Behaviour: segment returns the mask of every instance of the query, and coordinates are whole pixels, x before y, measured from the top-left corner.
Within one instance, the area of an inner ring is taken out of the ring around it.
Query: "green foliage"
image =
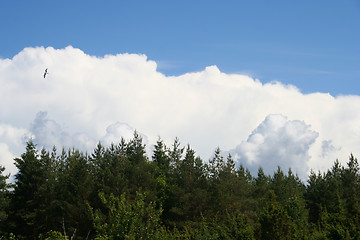
[[[292,223],[290,218],[287,214],[285,210],[282,205],[281,206],[277,200],[276,202],[276,197],[274,191],[270,190],[266,205],[260,217],[261,231],[261,239],[272,239],[276,240],[285,239],[290,239],[291,235]]]
[[[92,221],[91,216],[88,211],[88,202],[92,201],[94,188],[94,179],[91,173],[91,167],[90,162],[87,156],[78,151],[74,150],[68,152],[67,157],[61,170],[61,174],[58,179],[58,187],[61,198],[59,200],[59,206],[62,211],[61,215],[62,219],[58,219],[59,227],[61,222],[66,226],[68,232],[75,232],[79,235],[85,235],[90,231],[92,231]]]
[[[248,222],[248,218],[243,214],[238,212],[229,214],[228,212],[224,215],[218,215],[212,218],[205,218],[203,215],[197,227],[190,227],[192,226],[185,227],[184,233],[187,233],[180,239],[235,239],[250,240],[254,239],[254,230]]]
[[[326,173],[322,174],[320,173],[316,174],[312,172],[309,177],[307,189],[304,195],[307,207],[309,210],[309,221],[313,227],[315,236],[326,236],[327,239],[358,239],[360,236],[360,229],[359,222],[360,218],[359,214],[360,208],[358,204],[360,200],[359,177],[359,166],[356,159],[351,154],[347,167],[342,167],[338,161],[335,161],[333,168]]]
[[[16,236],[12,233],[7,233],[9,234],[5,234],[1,236],[0,235],[0,240],[17,240]]]
[[[273,175],[266,176],[263,169],[259,168],[257,176],[252,176],[249,170],[242,166],[236,167],[235,162],[231,155],[224,157],[220,149],[216,149],[212,158],[208,162],[204,162],[189,145],[183,148],[177,138],[169,149],[160,138],[156,144],[150,161],[146,154],[141,136],[135,132],[132,140],[128,141],[121,139],[120,143],[104,147],[99,143],[92,154],[88,155],[77,150],[63,150],[59,156],[55,147],[51,152],[44,149],[38,151],[32,140],[27,143],[25,153],[14,160],[18,170],[13,185],[7,183],[8,175],[3,175],[4,168],[0,166],[0,239],[195,239],[360,239],[360,168],[357,160],[352,154],[344,167],[337,160],[331,169],[324,173],[310,173],[307,184],[303,183],[291,170],[285,173],[279,167]]]
[[[102,193],[100,193],[100,197],[107,210],[108,214],[104,214],[97,211],[94,214],[94,222],[97,233],[97,239],[154,239],[157,232],[161,227],[160,223],[161,209],[156,209],[155,204],[151,202],[146,204],[145,197],[142,193],[137,193],[135,200],[132,202],[126,199],[126,195],[124,193],[119,197],[115,197],[112,193],[108,198]]]
[[[25,238],[25,236],[30,236],[34,237],[38,235],[39,231],[43,226],[44,221],[41,217],[40,211],[42,210],[40,206],[42,202],[42,198],[39,192],[45,180],[42,163],[35,145],[32,141],[29,141],[26,147],[26,152],[19,158],[15,158],[15,164],[19,170],[19,171],[15,177],[16,181],[10,207],[9,216],[9,221],[10,227],[21,226],[18,230],[18,236],[21,238]]]
[[[39,239],[44,240],[67,240],[68,238],[69,237],[64,237],[62,233],[57,231],[50,231],[44,236],[41,235],[43,234],[40,234]]]
[[[3,224],[7,219],[8,214],[8,210],[10,199],[10,194],[9,190],[11,186],[11,184],[7,183],[7,181],[10,175],[3,175],[5,168],[6,167],[0,166],[0,232],[1,234],[1,229],[4,227]]]
[[[168,151],[166,148],[166,147],[162,140],[159,139],[154,147],[154,150],[152,158],[154,163],[155,163],[160,170],[160,171],[164,173],[168,173],[170,166],[170,157],[167,155]]]

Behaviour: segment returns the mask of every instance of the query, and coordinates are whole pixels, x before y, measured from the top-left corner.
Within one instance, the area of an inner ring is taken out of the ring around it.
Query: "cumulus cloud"
[[[5,167],[5,174],[12,173],[12,174],[16,173],[16,168],[13,161],[14,157],[20,157],[13,154],[15,153],[21,153],[22,150],[25,143],[31,136],[30,132],[24,128],[17,128],[12,126],[8,124],[0,124],[0,165]]]
[[[113,143],[115,143],[115,144],[120,142],[122,137],[125,141],[133,140],[135,129],[131,126],[129,124],[120,122],[116,122],[116,123],[109,125],[106,129],[106,135],[100,141],[106,145],[109,145]],[[148,140],[146,135],[139,133],[142,138],[144,143],[148,143]]]
[[[66,131],[63,126],[54,120],[48,117],[48,112],[44,111],[41,111],[37,113],[35,118],[31,124],[30,130],[33,135],[33,139],[37,146],[43,148],[47,149],[51,149],[55,146],[59,149],[67,149],[75,147],[80,150],[89,152],[93,150],[97,140],[90,137],[87,133],[81,132],[70,132]]]
[[[30,130],[34,135],[35,141],[43,147],[49,149],[53,146],[64,147],[70,145],[71,137],[67,133],[63,131],[60,125],[55,121],[47,118],[47,112],[40,111],[36,115],[35,119],[31,125]]]
[[[0,125],[10,129],[19,130],[20,135],[33,134],[44,146],[61,145],[73,145],[88,148],[100,141],[109,142],[121,135],[127,136],[133,127],[147,136],[148,145],[154,144],[160,135],[169,145],[176,136],[184,143],[190,143],[204,160],[208,159],[217,146],[224,150],[233,149],[237,146],[254,145],[265,156],[270,156],[271,152],[255,142],[262,140],[253,134],[249,135],[255,128],[265,140],[284,145],[286,137],[292,143],[286,151],[294,156],[295,160],[288,160],[294,172],[306,169],[323,170],[331,166],[334,160],[346,161],[349,154],[359,155],[360,137],[360,96],[332,96],[326,93],[304,94],[294,86],[275,82],[264,84],[259,80],[244,75],[223,73],[215,66],[209,66],[202,71],[189,73],[178,76],[166,76],[157,70],[157,63],[148,59],[145,55],[133,54],[108,55],[101,57],[90,56],[79,49],[70,46],[63,49],[37,47],[33,48],[26,48],[11,59],[0,59]],[[22,137],[8,138],[0,137],[4,154],[8,152],[15,156],[20,156],[19,145],[23,147]],[[292,135],[292,131],[305,138],[298,140]],[[298,165],[300,156],[304,157],[303,161],[305,166]],[[48,68],[49,74],[43,79],[44,68]],[[267,131],[259,129],[260,125],[267,126]],[[249,150],[243,156],[252,155]],[[276,165],[282,165],[282,157]],[[278,112],[282,115],[270,115]],[[276,151],[278,157],[283,155]],[[296,150],[302,154],[296,155]],[[273,140],[271,134],[276,135]],[[269,123],[275,121],[274,125]]]
[[[109,125],[106,129],[106,134],[102,137],[98,139],[93,139],[86,133],[77,132],[73,133],[68,132],[58,123],[54,120],[49,118],[47,112],[41,111],[36,114],[36,116],[31,125],[30,130],[33,135],[34,141],[39,147],[43,147],[46,149],[50,149],[54,146],[64,148],[66,149],[74,147],[83,151],[92,152],[98,142],[105,146],[110,146],[110,144],[115,144],[120,143],[122,137],[126,142],[132,139],[136,130],[132,127],[126,123],[117,122]],[[141,133],[137,133],[142,137],[144,145],[148,143],[147,136]]]
[[[12,173],[12,174],[16,173],[16,168],[12,161],[9,160],[16,158],[15,157],[10,151],[7,144],[0,142],[0,165],[6,168],[3,174],[8,175],[6,174]]]
[[[240,162],[247,166],[255,172],[260,167],[264,168],[266,173],[271,174],[276,171],[277,167],[279,166],[284,170],[291,168],[296,169],[298,174],[303,177],[306,176],[308,169],[308,162],[310,158],[309,151],[310,147],[315,141],[319,134],[311,129],[305,122],[297,120],[288,120],[288,118],[280,114],[273,114],[267,116],[263,122],[251,133],[246,141],[244,141],[233,151],[238,158]]]

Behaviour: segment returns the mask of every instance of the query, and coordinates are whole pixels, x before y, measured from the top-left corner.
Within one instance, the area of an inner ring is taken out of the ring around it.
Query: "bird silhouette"
[[[46,68],[43,76],[44,76],[44,79],[48,73],[48,68]]]

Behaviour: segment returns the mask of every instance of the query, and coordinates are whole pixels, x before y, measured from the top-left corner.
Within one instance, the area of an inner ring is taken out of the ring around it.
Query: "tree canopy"
[[[323,173],[311,172],[307,183],[302,182],[289,168],[285,173],[280,167],[272,175],[266,176],[260,167],[257,176],[253,176],[243,165],[237,167],[231,155],[224,156],[219,148],[215,149],[213,156],[209,161],[203,161],[188,144],[184,148],[176,138],[170,148],[159,138],[150,157],[146,155],[145,146],[140,135],[135,132],[133,139],[106,147],[99,143],[91,154],[85,153],[75,149],[58,151],[55,146],[52,150],[38,149],[33,141],[28,142],[24,153],[18,158],[13,159],[18,170],[13,185],[8,182],[9,175],[4,175],[4,167],[0,167],[0,235],[0,239],[360,239],[360,169],[358,160],[351,154],[347,165],[343,166],[336,160],[332,168]]]

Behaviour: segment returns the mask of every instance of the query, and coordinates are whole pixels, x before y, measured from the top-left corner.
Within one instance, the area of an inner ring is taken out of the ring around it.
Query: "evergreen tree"
[[[253,184],[253,188],[252,193],[254,201],[255,201],[257,211],[258,210],[263,209],[265,201],[266,195],[270,189],[270,177],[266,176],[262,168],[260,167],[258,170],[258,174],[257,178],[254,179]]]
[[[129,141],[126,145],[126,156],[129,162],[129,166],[126,169],[126,176],[128,180],[129,186],[129,191],[132,196],[135,196],[137,191],[141,190],[148,193],[147,197],[153,200],[156,200],[156,194],[151,190],[156,188],[156,183],[153,174],[154,170],[153,168],[153,164],[149,164],[148,157],[147,159],[145,148],[145,144],[143,144],[141,136],[135,130],[133,139]]]
[[[177,174],[174,171],[179,169],[180,167],[180,163],[185,149],[184,147],[180,147],[180,142],[178,138],[175,138],[174,142],[172,146],[172,149],[169,150],[170,164],[170,169],[174,175],[175,174]]]
[[[63,227],[64,235],[75,235],[81,238],[85,238],[89,233],[93,231],[91,214],[90,216],[88,206],[93,199],[94,185],[94,179],[91,173],[91,167],[90,162],[87,156],[77,150],[69,150],[59,177],[57,189],[59,196],[60,205],[62,212],[62,221],[58,224]]]
[[[310,223],[317,224],[320,218],[320,215],[324,206],[325,198],[323,190],[325,189],[325,181],[323,176],[320,172],[317,174],[312,171],[311,171],[308,179],[308,183],[305,195],[306,204],[308,209],[309,209],[309,221]]]
[[[169,164],[169,174],[167,178],[161,177],[157,179],[158,185],[160,192],[161,197],[160,197],[162,204],[163,208],[162,219],[165,225],[169,226],[174,227],[177,220],[181,215],[180,201],[178,196],[183,193],[183,188],[182,188],[179,180],[181,177],[181,165],[183,156],[184,148],[180,146],[179,138],[175,138],[172,148],[168,150]],[[168,192],[166,196],[162,196],[164,192]]]
[[[283,207],[276,199],[274,191],[270,189],[269,193],[264,210],[262,212],[260,217],[261,231],[261,239],[271,240],[272,239],[276,240],[287,239],[291,239],[291,234],[292,224],[290,218],[287,214]]]
[[[170,185],[170,159],[169,154],[168,156],[169,151],[163,141],[159,138],[156,145],[155,144],[152,159],[155,166],[155,170],[154,174],[156,185],[156,194],[158,203],[160,203],[163,209],[162,220],[166,222],[169,216],[169,212],[171,208]]]
[[[129,167],[130,169],[130,163],[125,153],[126,149],[124,139],[122,139],[120,144],[116,146],[112,144],[106,149],[99,143],[96,148],[90,159],[92,166],[93,176],[95,179],[95,190],[94,194],[98,196],[98,192],[103,192],[106,194],[114,193],[112,194],[119,195],[128,191],[128,180],[126,177],[126,172]]]
[[[195,156],[195,151],[188,144],[184,158],[180,162],[178,167],[175,171],[177,172],[177,176],[174,180],[175,182],[173,188],[171,189],[171,193],[176,200],[170,210],[170,215],[171,213],[173,219],[177,220],[177,221],[182,227],[186,220],[193,222],[200,218],[201,212],[205,209],[206,205],[206,196],[207,184],[206,177],[204,174],[204,166],[200,158]]]
[[[213,181],[218,181],[219,179],[219,173],[225,166],[225,162],[223,156],[222,157],[220,148],[216,148],[214,155],[209,161],[208,168],[208,175],[212,182]]]
[[[347,223],[350,234],[355,238],[356,237],[360,238],[360,177],[359,173],[360,167],[357,159],[351,154],[349,160],[347,164],[347,168],[343,168],[341,176],[341,187],[343,195],[342,197],[343,201],[344,209],[344,213],[346,216]]]
[[[134,137],[128,142],[126,150],[126,154],[129,159],[130,162],[134,165],[139,165],[142,163],[146,162],[147,158],[146,154],[145,156],[146,151],[145,150],[145,146],[142,141],[143,141],[142,137],[135,131],[134,132]]]
[[[349,160],[347,164],[347,168],[343,168],[343,173],[341,177],[344,199],[346,199],[345,206],[348,215],[350,216],[357,217],[358,219],[360,212],[360,207],[359,203],[360,197],[360,183],[359,168],[360,170],[359,164],[356,158],[351,154]]]
[[[38,227],[40,228],[40,232],[45,233],[51,230],[59,229],[58,223],[60,222],[60,210],[57,205],[57,194],[56,189],[58,173],[58,163],[56,159],[56,148],[54,147],[51,154],[42,148],[39,159],[41,168],[41,174],[42,180],[37,193],[39,200],[38,215],[41,220],[38,221]]]
[[[211,186],[210,191],[211,196],[209,206],[212,206],[215,213],[220,212],[224,214],[228,211],[232,212],[241,209],[243,210],[248,209],[249,206],[245,199],[249,197],[249,188],[250,184],[246,179],[238,176],[238,173],[235,167],[235,164],[230,154],[225,161],[221,155],[220,149],[216,149],[213,160],[211,160],[209,172],[210,178],[210,182]]]
[[[26,152],[22,154],[20,158],[15,158],[15,164],[18,169],[18,172],[15,176],[14,192],[11,201],[9,217],[9,228],[18,236],[23,239],[36,239],[43,225],[43,221],[41,212],[42,210],[42,197],[40,193],[40,190],[44,183],[44,173],[42,164],[39,158],[39,155],[35,145],[32,140],[27,141]]]
[[[8,210],[10,199],[10,192],[11,184],[10,184],[6,181],[9,179],[10,175],[11,174],[4,175],[3,172],[5,171],[5,167],[4,167],[0,165],[0,233],[1,235],[3,231],[6,226],[5,224],[7,220]]]
[[[167,153],[168,153],[168,151],[165,145],[161,139],[159,139],[154,147],[154,149],[152,159],[153,161],[160,170],[160,171],[166,175],[167,175],[168,172],[170,167],[170,158]]]

